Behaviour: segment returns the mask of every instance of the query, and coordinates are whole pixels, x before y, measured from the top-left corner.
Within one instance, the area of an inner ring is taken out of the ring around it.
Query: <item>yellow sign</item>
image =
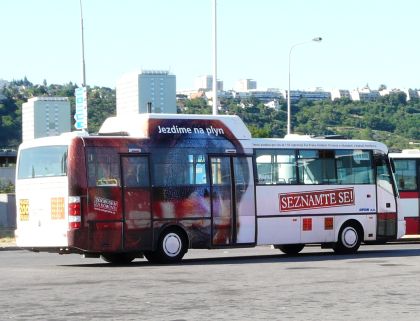
[[[19,207],[20,221],[29,221],[29,200],[27,199],[20,199],[19,202]]]
[[[56,198],[51,198],[51,219],[54,220],[64,219],[65,217],[65,213],[64,198],[62,197],[54,197]]]

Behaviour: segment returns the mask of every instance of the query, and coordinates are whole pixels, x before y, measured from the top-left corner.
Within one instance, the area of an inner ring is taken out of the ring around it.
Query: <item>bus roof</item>
[[[401,151],[403,152],[397,153],[390,153],[390,155],[388,155],[392,158],[420,158],[420,149],[405,149]]]
[[[86,137],[90,135],[86,132],[82,131],[74,131],[72,132],[68,132],[60,134],[62,135],[52,136],[48,136],[25,141],[20,145],[19,149],[26,148],[48,145],[69,145],[73,138],[78,137]]]
[[[371,150],[375,149],[383,151],[384,153],[388,153],[388,148],[382,143],[373,141],[361,140],[330,139],[313,138],[306,135],[289,135],[284,138],[254,138],[252,141],[253,148],[281,148],[285,149],[289,148],[312,149],[367,149]]]
[[[205,126],[213,121],[223,123],[233,134],[237,139],[244,140],[251,139],[251,134],[246,126],[238,116],[234,115],[207,115],[185,114],[162,114],[145,113],[139,114],[109,117],[104,121],[98,133],[100,135],[104,135],[131,136],[141,138],[149,138],[151,133],[149,131],[149,124],[153,122],[157,123],[161,122],[168,126],[172,121],[176,124],[183,120],[187,121],[191,120],[197,123],[201,123]],[[176,129],[184,130],[187,128],[176,126]]]

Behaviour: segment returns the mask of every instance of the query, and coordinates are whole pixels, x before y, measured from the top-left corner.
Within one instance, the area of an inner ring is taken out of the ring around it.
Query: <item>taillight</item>
[[[79,196],[69,196],[68,203],[68,217],[69,229],[76,229],[81,227],[81,201]]]

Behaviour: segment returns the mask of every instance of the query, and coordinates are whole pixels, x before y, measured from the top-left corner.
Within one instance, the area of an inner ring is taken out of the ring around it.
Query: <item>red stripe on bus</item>
[[[409,198],[420,198],[420,192],[400,192],[400,198],[404,199]]]
[[[405,217],[406,225],[406,235],[416,235],[420,234],[420,224],[419,217]]]

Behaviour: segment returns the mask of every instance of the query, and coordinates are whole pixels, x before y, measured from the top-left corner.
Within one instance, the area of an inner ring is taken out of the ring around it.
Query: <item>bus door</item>
[[[123,244],[124,250],[151,249],[152,245],[151,212],[151,196],[149,155],[129,155],[121,157],[122,188],[123,198]]]
[[[120,157],[114,148],[106,147],[93,147],[87,149],[88,181],[88,187],[86,221],[88,225],[88,250],[92,252],[99,252],[103,253],[121,251],[123,247],[122,236],[123,225],[122,202],[121,186],[120,167]]]
[[[376,154],[374,158],[376,169],[377,200],[377,237],[380,239],[396,238],[398,230],[398,221],[396,201],[396,192],[393,180],[386,156],[382,154]]]
[[[210,156],[211,211],[212,225],[212,246],[255,244],[256,238],[255,194],[252,161],[252,157],[246,156],[223,156]]]
[[[395,176],[398,187],[400,198],[398,204],[398,211],[406,221],[406,234],[411,235],[420,234],[420,163],[420,159],[416,160],[415,158],[409,159],[407,154],[406,158],[393,158],[395,169]]]

